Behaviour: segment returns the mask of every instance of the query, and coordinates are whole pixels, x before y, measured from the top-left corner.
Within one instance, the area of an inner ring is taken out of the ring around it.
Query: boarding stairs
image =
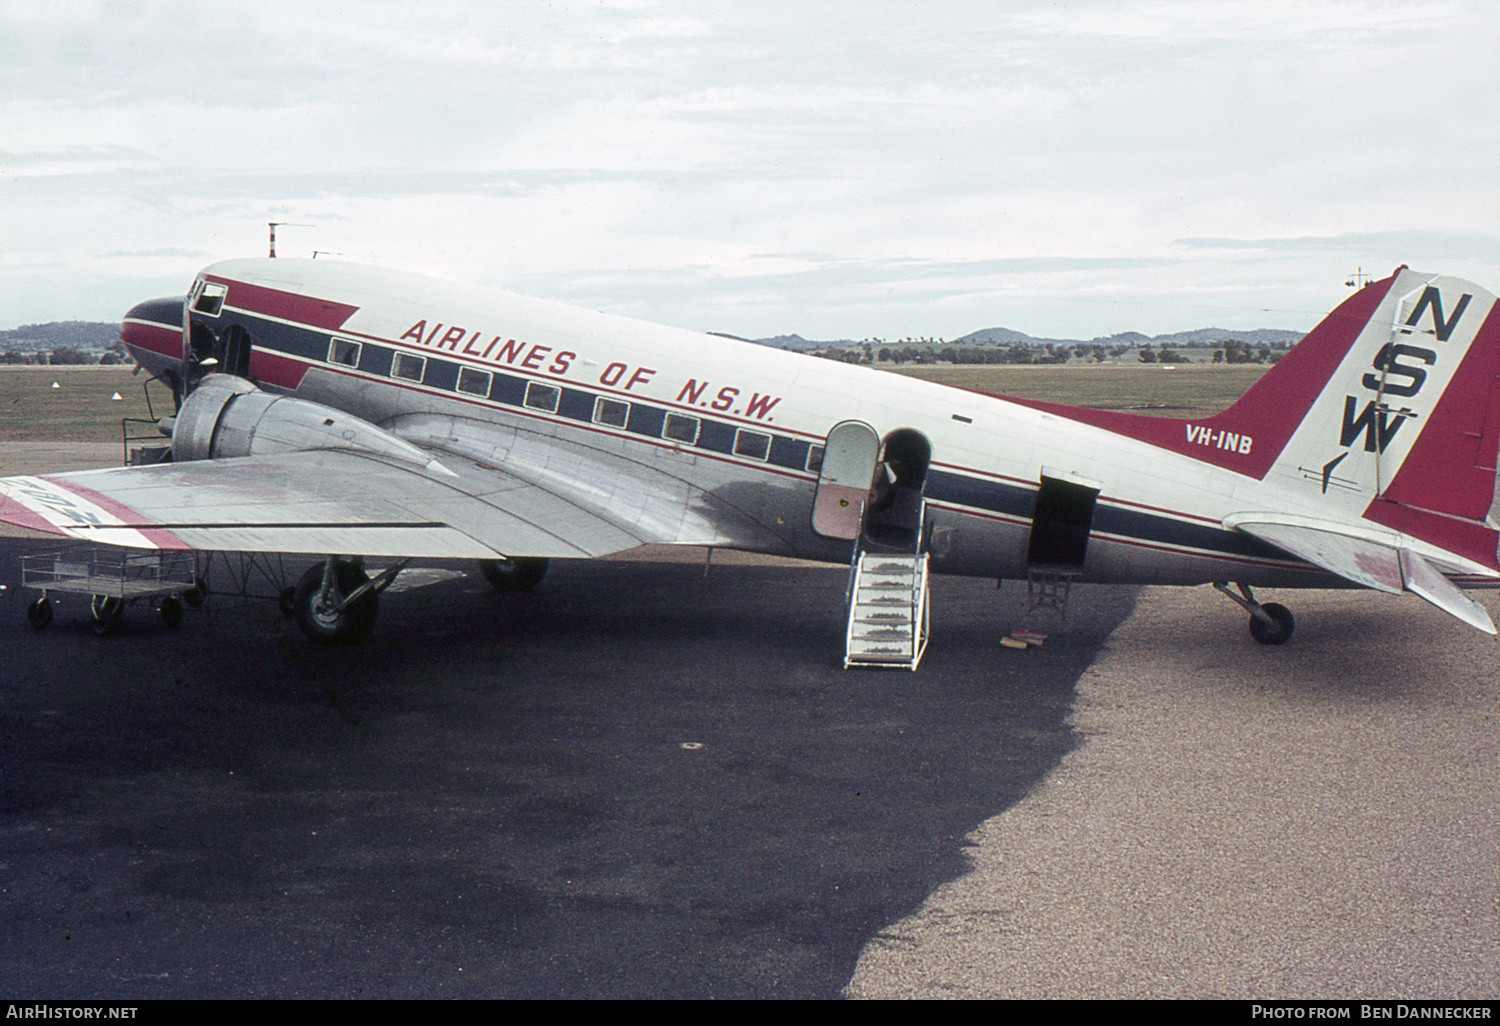
[[[845,669],[858,665],[916,668],[925,650],[929,623],[927,554],[887,553],[867,550],[859,553],[854,563],[846,643]]]

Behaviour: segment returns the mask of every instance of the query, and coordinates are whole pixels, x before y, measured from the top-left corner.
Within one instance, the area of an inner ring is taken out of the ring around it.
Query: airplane
[[[159,425],[171,442],[167,463],[0,479],[0,520],[99,544],[148,549],[299,553],[320,557],[286,598],[303,631],[316,642],[357,643],[374,628],[378,595],[412,558],[474,558],[497,590],[533,588],[553,558],[591,558],[647,544],[705,545],[851,566],[847,665],[916,665],[927,640],[929,572],[1028,581],[1036,603],[1064,608],[1072,583],[1212,586],[1246,609],[1255,642],[1285,644],[1296,622],[1285,606],[1257,600],[1253,589],[1356,587],[1417,595],[1475,628],[1495,634],[1489,614],[1462,589],[1500,586],[1496,497],[1500,404],[1500,330],[1494,296],[1468,281],[1401,268],[1352,294],[1223,413],[1181,420],[990,395],[720,337],[382,269],[324,261],[258,258],[218,262],[199,272],[186,296],[144,301],[125,315],[120,336],[141,369],[173,389],[177,409]],[[365,558],[397,560],[372,579]]]

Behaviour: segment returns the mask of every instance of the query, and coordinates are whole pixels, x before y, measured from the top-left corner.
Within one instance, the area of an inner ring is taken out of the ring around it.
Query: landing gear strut
[[[1250,588],[1242,584],[1235,585],[1241,594],[1234,594],[1226,582],[1214,582],[1213,587],[1250,612],[1249,631],[1254,640],[1263,645],[1280,645],[1286,643],[1291,637],[1295,627],[1294,617],[1288,609],[1276,603],[1260,603],[1256,601]]]

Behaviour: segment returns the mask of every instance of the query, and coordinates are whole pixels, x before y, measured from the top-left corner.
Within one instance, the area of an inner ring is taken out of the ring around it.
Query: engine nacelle
[[[416,446],[356,416],[315,402],[267,393],[241,377],[215,373],[203,379],[188,396],[176,416],[172,434],[173,461],[272,455],[288,452],[329,449],[365,451],[425,467],[431,458]]]

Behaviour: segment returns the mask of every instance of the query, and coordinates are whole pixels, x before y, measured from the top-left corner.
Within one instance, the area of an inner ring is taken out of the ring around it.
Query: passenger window
[[[526,407],[552,413],[556,412],[560,398],[560,387],[533,381],[528,383],[523,402]]]
[[[768,460],[771,442],[771,435],[742,428],[737,430],[733,447],[733,454],[762,461]]]
[[[821,473],[824,451],[824,447],[817,445],[810,445],[805,467],[808,472],[815,473]]]
[[[490,390],[491,380],[490,372],[475,369],[468,367],[461,367],[457,382],[457,388],[459,392],[481,396],[488,396]]]
[[[353,367],[358,367],[362,347],[361,343],[338,338],[333,338],[330,343],[327,359],[329,363]]]
[[[619,428],[625,428],[630,407],[629,403],[605,397],[597,397],[595,404],[592,418],[594,423]]]
[[[406,353],[395,353],[392,366],[391,375],[396,378],[420,382],[424,376],[426,359],[427,358]]]
[[[662,437],[671,440],[691,444],[696,442],[701,422],[696,418],[667,413],[663,428]]]

